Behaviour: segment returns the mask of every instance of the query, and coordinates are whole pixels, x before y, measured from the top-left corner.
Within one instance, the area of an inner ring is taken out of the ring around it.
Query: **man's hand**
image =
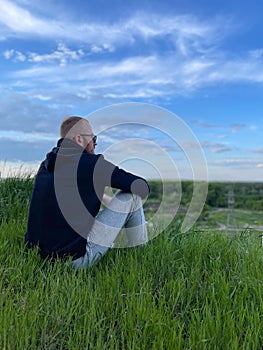
[[[106,194],[103,194],[103,196],[102,201],[104,205],[105,205],[109,204],[112,199],[112,197]]]

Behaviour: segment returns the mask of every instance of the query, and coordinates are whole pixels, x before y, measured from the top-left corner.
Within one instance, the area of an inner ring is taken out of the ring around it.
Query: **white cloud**
[[[32,97],[38,99],[42,101],[47,101],[51,100],[51,97],[46,95],[38,94],[37,95],[33,95]]]
[[[259,159],[246,157],[247,158],[235,158],[225,159],[210,161],[208,163],[209,172],[209,176],[211,180],[234,181],[247,181],[254,182],[252,181],[262,182],[262,169],[263,165]]]
[[[153,54],[149,55],[122,57],[115,56],[100,60],[89,60],[85,62],[85,57],[81,49],[73,50],[61,45],[54,53],[44,54],[31,53],[26,59],[36,62],[29,68],[15,71],[5,74],[9,80],[9,84],[22,84],[25,90],[34,87],[39,95],[46,95],[40,90],[52,87],[53,91],[57,89],[65,93],[69,92],[77,96],[84,95],[88,98],[95,95],[108,100],[136,98],[163,98],[168,99],[180,95],[187,95],[203,87],[229,82],[244,81],[248,83],[259,82],[261,75],[263,80],[263,63],[255,65],[252,61],[250,65],[251,74],[244,75],[242,71],[232,62],[231,73],[229,69],[224,70],[225,66],[216,60],[207,62],[205,58],[188,58],[184,60],[175,56]],[[233,133],[239,131],[246,126],[240,124],[228,126]],[[198,126],[202,128],[222,127],[200,122]],[[60,62],[60,66],[54,65],[55,61]]]
[[[80,60],[84,55],[84,53],[82,49],[74,50],[69,49],[68,47],[61,43],[60,43],[55,51],[51,53],[47,54],[41,54],[33,52],[30,52],[26,54],[24,54],[18,51],[11,49],[12,50],[7,50],[4,52],[4,56],[6,60],[12,59],[15,61],[19,61],[23,62],[26,61],[36,63],[42,63],[55,61],[59,61],[60,65],[64,65],[69,61]]]
[[[231,128],[232,133],[235,133],[246,127],[246,125],[242,124],[233,124],[230,126]]]
[[[216,136],[218,137],[216,138],[223,139],[227,138],[227,135],[225,134],[221,134]]]
[[[258,49],[250,51],[249,52],[250,56],[255,59],[259,59],[262,58],[263,54],[263,49]]]
[[[19,36],[18,33],[27,33],[35,36],[36,35],[50,34],[52,33],[54,34],[55,29],[59,29],[58,24],[53,24],[51,20],[48,25],[48,21],[43,20],[33,15],[27,10],[22,8],[7,0],[1,0],[0,22],[2,22],[9,30],[5,30],[6,36]]]
[[[252,59],[247,55],[237,60],[236,58],[229,59],[225,59],[215,60],[212,69],[206,70],[206,77],[204,77],[203,82],[206,85],[220,82],[223,83],[234,83],[238,82],[257,83],[263,83],[263,64],[261,59]]]
[[[26,61],[26,56],[22,53],[16,50],[12,49],[10,50],[6,50],[3,54],[3,55],[7,60],[12,59],[15,61],[19,61],[22,62]]]
[[[115,50],[113,46],[112,45],[104,44],[100,45],[92,44],[90,48],[90,51],[93,53],[101,53],[106,51],[107,52],[114,52]]]
[[[23,84],[33,78],[47,84],[60,84],[56,88],[61,89],[61,85],[66,86],[68,81],[77,95],[91,90],[96,86],[99,95],[112,99],[119,98],[143,98],[168,97],[178,95],[186,95],[202,87],[223,83],[247,82],[252,83],[263,83],[263,63],[261,59],[260,49],[254,55],[249,52],[241,58],[229,57],[216,46],[225,34],[226,29],[230,26],[226,19],[211,18],[209,22],[205,22],[192,15],[162,16],[151,13],[141,13],[110,24],[92,21],[76,23],[70,20],[57,22],[47,17],[41,18],[25,9],[14,4],[7,0],[2,0],[5,9],[0,14],[0,20],[5,26],[5,32],[7,36],[36,37],[57,40],[61,42],[55,51],[41,54],[36,52],[25,53],[13,50],[7,50],[4,54],[5,58],[20,61],[30,61],[33,65],[28,69],[14,72],[12,76],[16,79],[23,79]],[[149,50],[150,45],[144,43],[161,39],[168,46],[159,54]],[[85,64],[86,55],[97,54],[107,52],[106,59],[94,61],[91,56]],[[123,47],[131,49],[120,57],[118,50]],[[136,56],[132,48],[140,47],[142,54]],[[50,66],[58,61],[62,67]],[[70,41],[72,45],[64,45],[63,41]],[[83,80],[87,86],[83,88]],[[82,49],[85,42],[85,51]],[[44,63],[50,64],[47,68]],[[63,68],[67,63],[67,69]],[[233,131],[238,129],[234,126]]]
[[[57,139],[57,135],[50,134],[44,133],[35,133],[37,132],[28,133],[20,131],[8,130],[0,130],[0,140],[10,140],[15,141],[30,142],[28,143],[39,141],[37,142],[44,141],[54,141]]]
[[[13,56],[14,52],[14,50],[6,50],[3,54],[5,58],[5,59],[9,59]]]
[[[66,64],[68,60],[78,60],[85,55],[82,49],[76,50],[75,51],[68,48],[63,44],[59,43],[57,50],[50,54],[44,54],[30,53],[28,59],[30,62],[34,62],[37,63],[42,62],[59,61],[61,65],[65,65]]]
[[[199,120],[193,120],[192,123],[196,124],[198,128],[205,129],[225,129],[229,130],[233,133],[235,133],[245,128],[247,128],[247,125],[238,123],[229,125],[223,125],[215,124],[205,123]],[[219,138],[224,138],[228,135],[221,134],[223,135],[218,135]]]
[[[224,143],[218,143],[206,141],[201,142],[201,144],[203,148],[211,150],[212,153],[220,153],[233,151],[236,148],[234,147]]]
[[[70,20],[64,21],[54,20],[50,9],[50,16],[40,16],[22,7],[15,4],[8,0],[1,0],[1,4],[0,21],[3,25],[3,29],[5,37],[19,37],[23,36],[34,37],[51,38],[56,40],[69,39],[75,42],[79,42],[92,43],[94,52],[98,52],[102,49],[112,51],[114,45],[133,44],[140,38],[145,41],[150,39],[164,37],[179,50],[182,54],[186,55],[193,50],[199,52],[206,50],[207,44],[214,44],[218,40],[219,34],[223,32],[221,20],[214,20],[206,23],[193,16],[188,15],[166,16],[162,16],[151,13],[141,13],[122,21],[120,20],[110,24],[94,22],[90,17],[84,22],[76,23]]]
[[[10,60],[23,62],[28,61],[26,62],[39,63],[49,63],[59,61],[62,66],[71,61],[76,61],[80,60],[85,56],[91,53],[96,53],[111,52],[115,51],[113,47],[109,45],[103,45],[99,46],[93,45],[91,46],[89,51],[85,53],[82,48],[75,50],[70,49],[64,43],[59,43],[56,50],[50,53],[41,54],[36,52],[31,52],[23,53],[19,51],[12,49],[4,51],[3,55],[6,60]]]
[[[210,165],[218,166],[231,167],[239,167],[240,169],[244,167],[245,168],[257,167],[258,162],[259,163],[258,159],[253,158],[249,158],[243,157],[245,158],[233,158],[217,160],[210,162]]]
[[[250,125],[249,128],[251,131],[255,131],[258,130],[258,126],[254,125]]]
[[[0,130],[17,130],[28,133],[37,132],[45,133],[53,130],[59,129],[59,122],[65,115],[69,115],[71,110],[66,103],[61,104],[59,108],[55,108],[51,103],[46,104],[46,103],[38,99],[33,99],[32,96],[27,93],[17,92],[9,90],[0,89],[1,103],[0,117],[1,123]],[[32,94],[36,96],[36,93]]]
[[[257,153],[262,153],[263,155],[263,147],[260,148],[252,149],[252,152]]]

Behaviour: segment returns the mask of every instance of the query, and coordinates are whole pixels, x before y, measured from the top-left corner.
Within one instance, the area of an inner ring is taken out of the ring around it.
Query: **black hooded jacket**
[[[86,241],[89,231],[100,208],[102,197],[106,186],[108,186],[145,197],[149,194],[149,187],[146,180],[123,170],[104,159],[103,155],[91,155],[73,141],[65,138],[58,141],[57,146],[49,153],[41,164],[36,176],[29,211],[27,231],[25,237],[26,245],[30,248],[38,246],[42,258],[70,256],[76,259],[84,255],[86,251]]]

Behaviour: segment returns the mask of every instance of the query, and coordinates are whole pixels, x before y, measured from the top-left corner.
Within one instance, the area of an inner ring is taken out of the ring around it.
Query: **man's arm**
[[[142,197],[143,198],[147,197],[150,191],[150,188],[146,180],[140,177],[121,169],[116,166],[113,172],[112,171],[111,182],[111,186],[118,189],[138,195]]]
[[[113,188],[119,189],[125,192],[134,193],[132,194],[138,195],[142,198],[146,198],[150,191],[149,185],[146,180],[139,176],[133,174],[122,169],[108,161],[104,159],[103,155],[100,155],[97,159],[96,165],[94,169],[93,177],[95,190],[102,186],[109,186]]]

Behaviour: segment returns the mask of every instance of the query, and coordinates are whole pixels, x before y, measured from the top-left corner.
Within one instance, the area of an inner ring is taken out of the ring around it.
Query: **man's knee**
[[[131,193],[129,192],[119,191],[116,196],[120,200],[124,202],[132,201],[137,204],[140,205],[142,204],[142,200],[140,196],[136,194]]]
[[[117,198],[122,201],[125,202],[129,201],[133,199],[133,194],[128,192],[122,191],[118,191],[116,195],[116,199]]]

